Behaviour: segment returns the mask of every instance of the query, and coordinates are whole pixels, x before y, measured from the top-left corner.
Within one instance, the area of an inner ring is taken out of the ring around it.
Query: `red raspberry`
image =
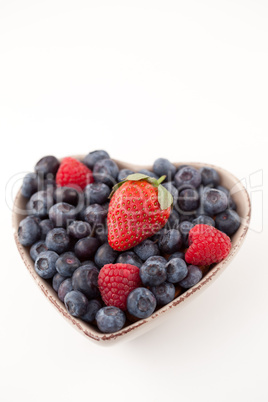
[[[200,224],[195,226],[190,230],[189,235],[189,247],[185,255],[185,259],[188,264],[199,265],[209,265],[213,263],[217,263],[221,261],[228,256],[231,248],[231,240],[226,234],[211,226],[203,224]]]
[[[56,176],[56,182],[58,186],[64,186],[73,187],[80,190],[85,188],[86,185],[94,182],[92,171],[89,169],[82,163],[76,159],[71,157],[67,157],[62,160]]]
[[[103,300],[107,306],[114,306],[119,308],[126,311],[127,300],[128,294],[133,290],[141,285],[141,280],[139,274],[139,268],[130,264],[126,264],[118,263],[116,264],[106,264],[100,271],[98,278],[98,283],[101,294]]]

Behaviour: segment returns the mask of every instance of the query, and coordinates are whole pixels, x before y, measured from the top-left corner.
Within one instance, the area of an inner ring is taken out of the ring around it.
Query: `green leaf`
[[[173,203],[173,197],[169,191],[164,187],[160,184],[158,187],[158,199],[160,206],[161,210],[164,210],[171,206]]]
[[[136,173],[132,174],[128,176],[127,176],[125,180],[137,181],[145,179],[147,179],[149,176],[139,173]]]

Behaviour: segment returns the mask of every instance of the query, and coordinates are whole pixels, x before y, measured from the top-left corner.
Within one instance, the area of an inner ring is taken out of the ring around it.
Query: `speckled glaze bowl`
[[[249,197],[246,190],[239,180],[230,173],[219,167],[202,163],[183,162],[174,164],[178,167],[183,164],[188,164],[198,169],[203,166],[212,167],[219,173],[221,180],[221,184],[230,190],[232,197],[237,205],[237,211],[242,220],[241,226],[238,230],[232,237],[232,248],[230,253],[227,258],[220,263],[216,264],[203,278],[198,284],[181,294],[171,302],[158,310],[147,319],[142,319],[125,327],[117,332],[109,334],[103,334],[94,326],[72,316],[68,313],[64,305],[58,298],[56,293],[48,282],[37,275],[34,269],[34,264],[29,253],[29,248],[24,247],[19,243],[17,234],[19,223],[26,216],[16,212],[25,209],[26,201],[19,190],[14,202],[13,213],[13,225],[16,244],[23,261],[38,286],[49,301],[58,311],[60,315],[64,318],[75,328],[89,339],[98,344],[105,345],[110,345],[124,340],[131,339],[147,331],[160,323],[166,318],[172,319],[172,315],[179,315],[179,309],[186,305],[191,300],[192,300],[210,285],[230,263],[239,250],[245,238],[248,228],[250,219],[251,207]],[[125,168],[135,171],[142,169],[147,169],[151,170],[152,166],[139,166],[132,164],[115,160],[120,169]],[[80,160],[83,156],[74,156]]]

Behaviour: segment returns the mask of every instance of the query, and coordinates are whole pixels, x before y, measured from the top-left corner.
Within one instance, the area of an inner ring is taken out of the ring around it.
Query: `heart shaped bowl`
[[[18,212],[25,210],[27,200],[23,197],[19,191],[14,201],[13,214],[13,225],[16,244],[20,254],[28,270],[38,286],[43,293],[50,302],[67,321],[83,335],[101,345],[110,345],[123,340],[132,339],[154,327],[172,314],[179,314],[178,310],[184,306],[202,291],[217,278],[222,271],[228,266],[240,248],[245,238],[249,225],[251,210],[250,200],[247,191],[239,180],[226,170],[212,165],[201,163],[183,162],[185,163],[173,163],[177,167],[183,164],[188,164],[198,169],[203,166],[215,168],[220,176],[221,184],[230,190],[233,199],[237,205],[237,211],[241,219],[241,224],[238,230],[232,237],[232,248],[227,258],[221,262],[215,265],[207,272],[199,283],[175,298],[172,302],[157,310],[148,319],[142,319],[133,323],[129,323],[119,331],[114,333],[106,334],[101,333],[96,327],[72,316],[68,313],[64,305],[58,298],[50,283],[38,276],[35,271],[33,262],[29,253],[29,248],[23,246],[19,243],[17,234],[19,223],[26,216]],[[120,169],[127,168],[133,171],[137,171],[141,169],[147,169],[151,170],[153,166],[139,166],[124,162],[115,160]],[[74,156],[78,159],[82,160],[83,156]]]

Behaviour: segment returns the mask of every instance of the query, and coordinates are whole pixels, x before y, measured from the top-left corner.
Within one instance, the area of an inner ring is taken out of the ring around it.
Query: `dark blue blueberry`
[[[213,216],[217,214],[226,210],[228,206],[228,198],[225,193],[219,190],[211,188],[206,188],[202,195],[202,202],[205,213],[209,215]]]
[[[202,272],[200,268],[196,266],[192,265],[189,265],[188,268],[188,274],[183,280],[179,282],[179,285],[185,289],[188,289],[192,287],[198,283],[202,278]]]
[[[94,178],[96,182],[101,182],[111,187],[112,186],[117,182],[117,178],[119,171],[119,169],[117,165],[113,160],[109,159],[102,159],[97,162],[94,166],[93,173]]]
[[[127,299],[127,309],[129,313],[138,318],[145,319],[143,318],[148,318],[154,311],[156,307],[157,303],[156,299],[154,295],[151,291],[146,288],[142,287],[139,287],[130,292]]]
[[[48,233],[46,237],[46,245],[48,249],[54,251],[59,254],[61,254],[66,251],[67,251],[69,247],[70,241],[69,237],[65,229],[61,228],[55,228],[48,232]]]
[[[73,316],[76,317],[80,317],[84,315],[86,313],[87,309],[88,301],[85,295],[79,291],[73,290],[69,292],[68,292],[64,298],[64,303],[68,312]]]
[[[175,286],[171,283],[165,282],[157,286],[151,288],[151,290],[155,297],[158,305],[162,306],[167,304],[171,302],[174,299],[175,295]]]
[[[188,272],[187,264],[185,262],[182,258],[173,258],[167,263],[166,267],[167,275],[167,281],[173,283],[177,283],[184,279],[187,276]]]
[[[187,212],[196,210],[199,206],[199,195],[197,191],[195,189],[191,188],[186,188],[188,189],[184,189],[179,192],[178,203],[179,208],[183,211]]]
[[[116,261],[116,263],[128,264],[136,266],[139,268],[142,266],[143,262],[133,251],[126,251],[119,255],[119,256]]]
[[[215,227],[215,222],[213,218],[209,216],[205,215],[201,214],[203,215],[200,215],[191,222],[195,225],[200,224],[204,224],[209,225]]]
[[[168,257],[167,261],[169,261],[174,258],[180,258],[184,260],[185,258],[185,254],[182,252],[176,252],[172,254]]]
[[[53,251],[46,251],[39,254],[35,261],[35,270],[38,275],[43,278],[48,279],[53,277],[56,273],[56,262],[59,256],[58,254]]]
[[[58,289],[58,296],[61,301],[64,302],[64,299],[67,294],[68,293],[73,290],[72,282],[72,278],[65,278],[65,279],[60,285]]]
[[[81,209],[84,205],[84,194],[76,189],[75,188],[67,187],[59,187],[55,190],[54,195],[55,203],[62,203],[62,202],[78,207],[77,209]]]
[[[188,242],[188,238],[189,232],[194,226],[194,224],[188,221],[184,221],[180,223],[179,228],[180,232],[182,236],[183,244],[184,247],[188,247],[189,246]]]
[[[33,261],[35,261],[38,256],[41,252],[47,251],[49,249],[46,246],[46,245],[45,241],[41,240],[32,245],[30,249],[30,255]]]
[[[83,321],[90,322],[94,321],[97,313],[102,307],[102,305],[100,301],[96,299],[93,299],[88,301],[87,310],[86,312],[81,318]]]
[[[149,239],[147,239],[145,240],[134,247],[134,252],[144,261],[146,261],[149,257],[161,255],[158,247],[156,243]]]
[[[49,210],[53,205],[54,202],[52,192],[48,191],[41,190],[33,194],[27,204],[27,210],[29,215],[33,215],[38,217],[42,219],[43,218],[47,217]]]
[[[123,181],[126,177],[134,173],[134,172],[129,169],[121,169],[119,172],[118,176],[117,177],[117,181],[119,182]]]
[[[64,202],[60,202],[52,206],[49,210],[49,217],[57,227],[65,227],[72,221],[76,219],[77,212],[76,208],[72,205]]]
[[[109,264],[113,264],[115,261],[118,255],[118,252],[113,249],[112,248],[108,243],[105,243],[101,245],[96,252],[94,259],[94,261],[98,268],[102,268],[104,265]]]
[[[21,190],[22,195],[26,198],[30,198],[38,189],[38,177],[36,173],[29,173],[24,177],[22,185]]]
[[[167,183],[162,183],[163,187],[164,187],[170,192],[173,197],[173,204],[175,205],[177,203],[178,197],[178,189],[171,183],[173,182],[165,182]]]
[[[172,229],[177,229],[178,231],[180,219],[179,213],[175,210],[173,209],[170,214],[169,218],[165,226],[165,227],[167,230]]]
[[[162,234],[159,239],[159,243],[158,243],[160,251],[164,254],[172,254],[177,251],[179,251],[182,245],[182,236],[179,230],[173,229],[171,229]]]
[[[74,221],[70,223],[67,228],[67,233],[74,238],[79,239],[89,236],[92,230],[90,225],[89,224],[89,223],[82,221]]]
[[[95,253],[100,245],[99,239],[89,236],[76,241],[78,242],[75,244],[74,251],[79,260],[83,261],[91,258]]]
[[[106,202],[111,192],[111,189],[106,184],[102,183],[91,183],[86,186],[84,190],[85,198],[86,205],[97,204],[102,204]]]
[[[109,242],[108,241],[108,233],[107,222],[106,219],[104,224],[100,224],[96,226],[95,227],[95,235],[97,239],[98,239],[101,244]]]
[[[49,155],[50,156],[46,156],[40,159],[35,166],[35,172],[42,177],[46,177],[49,174],[55,175],[59,167],[60,163],[56,157]]]
[[[240,218],[236,211],[229,209],[227,209],[227,210],[221,213],[216,215],[215,220],[216,228],[225,233],[229,236],[233,235],[236,232],[240,226]]]
[[[146,169],[142,169],[137,173],[141,173],[150,177],[152,177],[157,179],[160,177],[158,176],[153,172]]]
[[[56,269],[59,274],[66,277],[71,277],[76,269],[81,265],[80,262],[73,252],[68,251],[60,255],[56,263]]]
[[[237,208],[236,204],[232,198],[230,192],[226,187],[222,186],[219,185],[218,187],[217,185],[217,189],[222,191],[227,195],[228,199],[228,207],[231,209],[236,210]]]
[[[96,225],[100,224],[104,224],[107,216],[107,212],[103,206],[96,204],[92,204],[87,207],[84,212],[84,219],[93,226]]]
[[[21,221],[19,225],[18,232],[18,239],[20,243],[24,246],[31,246],[41,238],[41,230],[39,224],[38,219],[35,218],[31,216],[28,216]]]
[[[72,279],[72,285],[74,290],[78,290],[85,294],[88,298],[89,299],[91,299],[99,297],[100,295],[98,287],[98,276],[99,272],[97,268],[90,265],[81,265],[74,273]]]
[[[81,266],[87,265],[91,267],[96,268],[96,266],[94,262],[90,260],[85,260],[87,261],[83,261],[81,264]]]
[[[199,169],[200,173],[201,173],[202,183],[205,186],[210,186],[215,187],[219,185],[220,181],[220,177],[218,173],[215,169],[208,167],[203,167]]]
[[[52,282],[52,286],[55,291],[58,292],[60,284],[67,278],[63,276],[58,273],[56,273],[53,277]]]
[[[39,224],[41,231],[41,239],[44,240],[46,239],[46,236],[48,232],[54,228],[54,224],[52,220],[48,219],[43,219],[45,220],[41,220]]]
[[[121,330],[125,323],[126,319],[126,317],[123,311],[116,307],[112,306],[108,306],[101,308],[97,313],[95,318],[96,318],[97,325],[100,331],[104,333],[112,333]]]
[[[146,286],[155,286],[159,285],[164,282],[165,282],[167,277],[166,266],[167,261],[163,257],[159,256],[155,256],[148,258],[145,262],[140,268],[140,276],[142,283]]]
[[[177,171],[174,178],[176,187],[179,189],[184,188],[192,188],[190,187],[196,188],[200,186],[201,182],[201,174],[198,170],[194,168],[189,166],[185,166]]]
[[[87,155],[85,157],[83,161],[83,162],[89,169],[93,170],[93,168],[96,162],[101,160],[110,158],[109,154],[106,151],[102,150],[97,150],[92,152],[91,152]]]
[[[165,181],[172,181],[176,172],[176,167],[168,160],[164,158],[159,158],[154,162],[153,166],[153,170],[155,174],[159,177],[163,176],[164,174],[166,177]]]

